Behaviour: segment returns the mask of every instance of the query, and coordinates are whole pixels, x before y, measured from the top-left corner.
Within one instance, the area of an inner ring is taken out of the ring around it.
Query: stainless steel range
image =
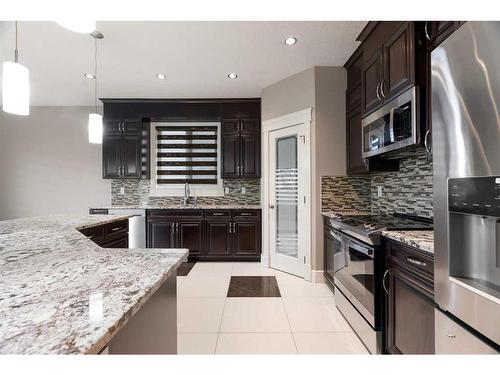
[[[384,257],[382,252],[378,250],[381,240],[381,231],[386,230],[407,230],[432,229],[432,220],[396,214],[383,216],[362,215],[348,216],[339,215],[335,217],[325,219],[325,277],[335,290],[335,297],[336,305],[371,353],[382,353],[382,282],[384,266]]]

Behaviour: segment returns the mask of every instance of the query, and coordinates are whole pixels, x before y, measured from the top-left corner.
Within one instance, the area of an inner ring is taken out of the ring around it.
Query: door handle
[[[428,41],[432,40],[431,39],[430,35],[428,31],[428,23],[430,22],[426,21],[425,23],[424,30],[425,36]]]
[[[389,294],[388,287],[387,289],[386,282],[386,278],[389,273],[389,269],[387,269],[384,274],[383,277],[382,283],[383,287],[384,290],[387,295]]]
[[[385,84],[385,80],[384,78],[380,84],[380,93],[383,99],[387,98],[386,97],[384,92]]]
[[[431,129],[428,129],[424,137],[424,147],[426,151],[426,159],[428,163],[431,161],[432,157],[432,151],[429,144],[429,137],[431,134]]]

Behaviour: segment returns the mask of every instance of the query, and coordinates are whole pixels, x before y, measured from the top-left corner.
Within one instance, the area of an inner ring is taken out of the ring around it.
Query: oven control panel
[[[450,178],[448,181],[448,204],[450,212],[455,212],[479,215],[500,217],[500,176],[488,176],[485,177]]]

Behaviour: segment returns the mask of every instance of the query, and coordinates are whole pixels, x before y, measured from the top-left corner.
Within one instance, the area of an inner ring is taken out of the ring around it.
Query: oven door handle
[[[328,235],[332,237],[334,239],[342,243],[344,242],[344,240],[340,235],[336,234],[333,230],[329,230],[329,231]]]
[[[350,240],[344,240],[346,247],[350,247],[370,257],[371,258],[373,258],[373,250],[371,247],[367,247],[357,243],[349,239]]]

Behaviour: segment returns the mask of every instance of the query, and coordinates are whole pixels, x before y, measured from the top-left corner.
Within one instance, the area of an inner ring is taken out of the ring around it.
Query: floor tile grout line
[[[217,332],[217,337],[214,349],[214,353],[212,354],[216,355],[217,350],[222,326],[223,319],[227,301],[227,293],[226,291],[226,296],[224,300],[224,304],[221,316],[218,333]],[[229,289],[229,286],[228,287]]]
[[[293,333],[292,327],[285,305],[283,298],[281,296],[281,302],[286,315],[288,324],[289,324],[290,332],[295,348],[297,356],[299,353],[298,348],[296,342],[295,337]]]

